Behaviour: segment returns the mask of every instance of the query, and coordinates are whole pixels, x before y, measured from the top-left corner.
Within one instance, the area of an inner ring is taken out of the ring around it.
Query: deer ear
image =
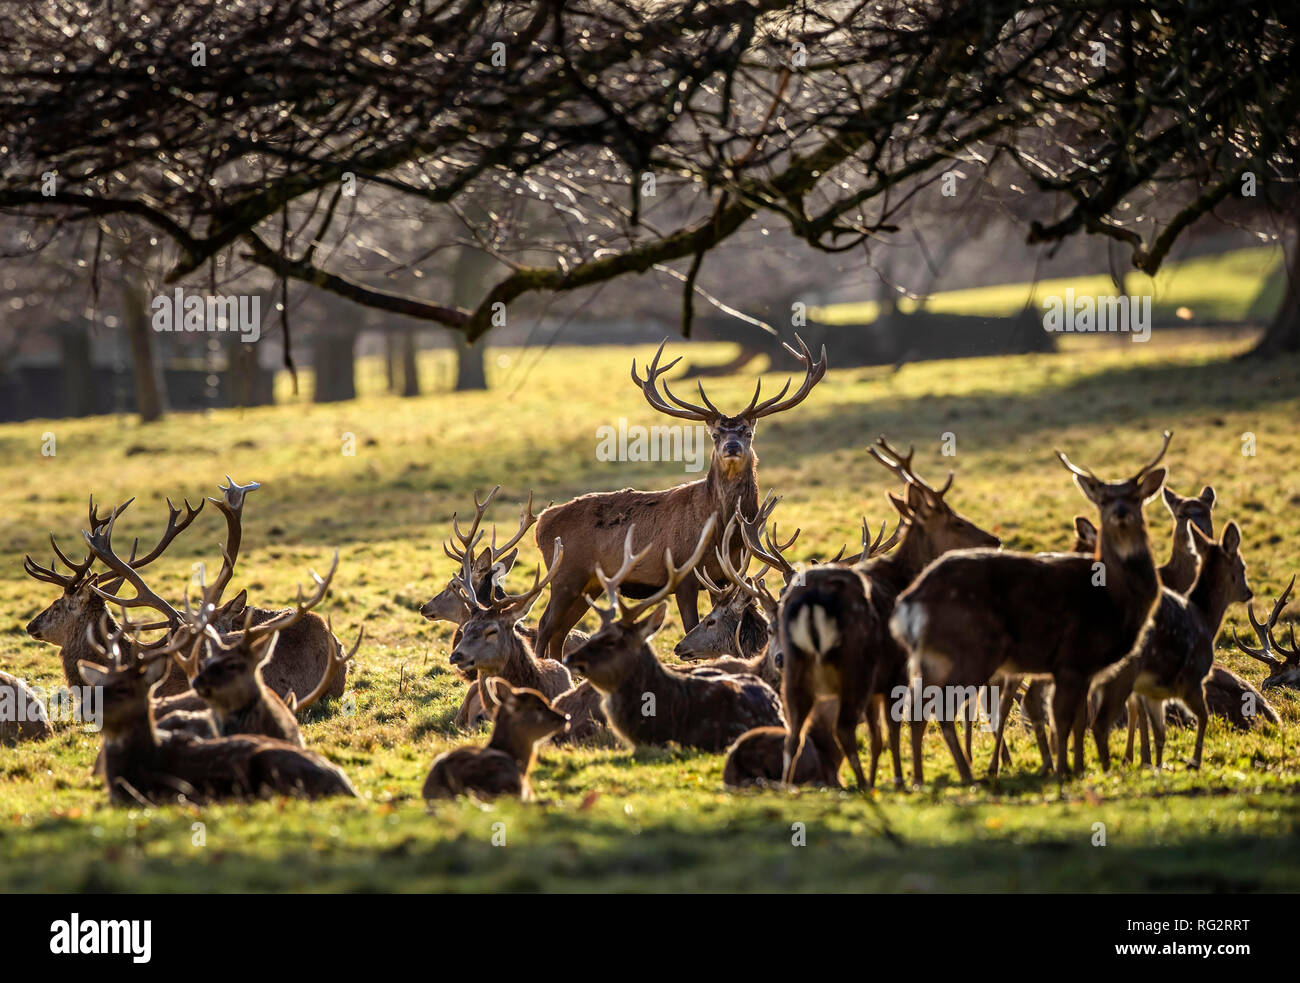
[[[1097,530],[1094,524],[1087,517],[1079,515],[1074,518],[1074,527],[1078,538],[1095,544],[1097,536]]]
[[[636,628],[643,641],[648,642],[663,626],[666,620],[668,608],[667,602],[662,602],[654,609],[648,617],[637,623]]]
[[[1200,491],[1199,499],[1208,507],[1213,507],[1216,499],[1216,494],[1213,487],[1207,485]]]
[[[1210,548],[1215,545],[1214,541],[1208,537],[1194,524],[1188,524],[1188,530],[1191,544],[1194,550],[1199,556],[1204,557]]]
[[[247,589],[241,589],[235,596],[222,607],[222,611],[234,619],[238,617],[245,611],[247,600]]]
[[[1100,506],[1102,483],[1096,479],[1082,475],[1074,474],[1073,478],[1076,485],[1083,495],[1094,504]]]
[[[163,678],[171,664],[171,660],[167,658],[155,658],[146,664],[144,668],[143,674],[146,684],[151,687],[155,685]]]
[[[106,685],[111,674],[109,670],[98,664],[80,659],[77,664],[77,668],[85,683],[93,687]]]
[[[913,512],[918,512],[925,508],[931,507],[928,499],[924,491],[918,486],[910,483],[907,487],[907,501],[908,505]]]
[[[904,519],[912,520],[913,516],[912,511],[904,501],[896,496],[892,493],[887,493],[887,497],[891,503]]]
[[[1159,492],[1165,480],[1167,473],[1164,468],[1159,468],[1146,474],[1142,479],[1139,485],[1139,494],[1142,502],[1146,503]]]
[[[511,569],[518,555],[517,547],[501,557],[498,563],[502,575],[508,573]]]
[[[1241,535],[1240,530],[1235,521],[1231,521],[1225,529],[1222,536],[1222,546],[1229,556],[1236,556],[1239,550],[1241,542]]]
[[[1164,487],[1162,492],[1164,503],[1171,513],[1176,513],[1176,509],[1179,503],[1179,498],[1170,488]]]

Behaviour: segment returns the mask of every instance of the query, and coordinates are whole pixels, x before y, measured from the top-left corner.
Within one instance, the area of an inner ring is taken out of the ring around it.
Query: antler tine
[[[770,532],[764,531],[762,541],[759,540],[757,528],[742,520],[741,527],[742,537],[747,549],[764,564],[781,572],[787,580],[794,572],[794,568],[781,553],[790,547],[799,537],[801,529],[797,529],[789,541],[783,545],[779,544],[776,527],[774,523]]]
[[[690,557],[680,566],[674,566],[671,548],[665,549],[664,560],[667,577],[663,586],[650,596],[630,607],[622,607],[621,620],[626,624],[630,624],[674,592],[703,556],[711,540],[716,523],[716,513],[710,515],[702,530],[696,547]]]
[[[302,587],[298,587],[297,601],[293,610],[286,612],[259,625],[254,625],[245,630],[244,636],[250,643],[262,637],[284,629],[295,623],[324,599],[338,567],[339,555],[337,548],[334,552],[331,567],[323,579],[313,571],[308,571],[316,586],[311,597],[304,601]]]
[[[1273,647],[1284,656],[1286,664],[1293,664],[1300,663],[1300,645],[1298,645],[1293,624],[1289,624],[1287,627],[1290,649],[1278,642],[1276,638],[1272,638]]]
[[[1161,461],[1165,454],[1172,438],[1172,432],[1168,430],[1162,431],[1163,442],[1160,450],[1151,461],[1138,471],[1136,475],[1130,480],[1134,482],[1138,481],[1155,468],[1157,464]]]
[[[912,469],[912,462],[915,451],[914,446],[910,446],[908,452],[905,456],[889,444],[884,436],[880,435],[873,446],[868,448],[868,452],[881,464],[900,478],[906,483],[913,484],[922,484]]]
[[[611,576],[606,576],[598,562],[596,566],[596,576],[603,586],[610,603],[610,613],[618,611],[620,607],[618,589],[622,581],[641,560],[645,558],[653,547],[653,543],[649,543],[638,553],[634,553],[632,547],[635,524],[629,526],[625,537],[622,562],[618,570]]]
[[[483,535],[480,530],[467,546],[463,554],[459,557],[461,568],[453,582],[453,586],[458,594],[469,606],[472,611],[485,611],[491,609],[479,601],[478,594],[473,575],[473,562],[474,548]]]
[[[714,420],[722,415],[704,396],[702,386],[698,387],[707,406],[700,406],[681,399],[672,393],[666,382],[661,383],[661,376],[675,366],[680,361],[681,355],[660,368],[660,362],[667,339],[665,337],[648,367],[644,380],[637,374],[636,361],[632,362],[631,377],[640,389],[650,406],[658,411],[677,418],[707,422]],[[662,383],[665,395],[676,405],[671,405],[659,394],[657,386]]]
[[[1233,634],[1238,648],[1251,657],[1271,667],[1283,664],[1272,653],[1278,646],[1272,633],[1279,617],[1289,602],[1296,578],[1294,574],[1287,586],[1276,599],[1266,622],[1260,622],[1254,612],[1253,602],[1248,604],[1248,618],[1261,644],[1261,648],[1253,648],[1244,641],[1234,627]]]
[[[1296,578],[1294,574],[1286,588],[1278,598],[1270,615],[1266,628],[1268,639],[1272,649],[1281,653],[1287,657],[1285,661],[1290,662],[1300,657],[1296,644],[1293,625],[1289,625],[1288,629],[1291,646],[1290,650],[1279,643],[1273,633],[1279,617],[1289,602]],[[1252,624],[1259,630],[1251,612]]]
[[[703,568],[696,569],[696,576],[709,592],[715,603],[724,594],[730,589],[720,585],[713,581],[705,572]],[[722,561],[720,555],[718,560]],[[716,549],[714,553],[719,553]]]
[[[453,512],[452,519],[453,536],[460,542],[462,549],[457,551],[450,540],[444,542],[444,551],[453,559],[463,562],[467,553],[472,556],[473,544],[477,542],[479,528],[486,512],[500,489],[499,484],[492,488],[482,502],[479,501],[477,490],[474,491],[475,509],[475,517],[468,533],[462,533],[458,523],[458,512]]]
[[[494,526],[492,534],[490,560],[492,564],[498,563],[502,556],[520,542],[525,534],[538,520],[538,516],[533,513],[533,492],[530,488],[527,503],[520,510],[519,530],[504,544],[498,548],[496,544],[496,531]]]
[[[529,608],[537,597],[554,578],[563,559],[564,549],[560,537],[555,537],[552,558],[545,576],[541,575],[540,566],[536,569],[532,586],[521,595],[507,595],[498,600],[494,598],[489,602],[507,616],[517,613],[521,614]]]
[[[1271,667],[1278,666],[1281,662],[1270,653],[1270,642],[1266,635],[1259,636],[1264,647],[1260,648],[1251,647],[1240,635],[1234,626],[1233,634],[1237,647],[1245,654]]]
[[[903,521],[900,517],[896,524],[894,529],[889,538],[882,543],[881,538],[888,523],[882,521],[881,531],[869,548],[866,558],[870,558],[892,550],[899,542],[903,529]],[[866,521],[864,517],[864,527]]]
[[[50,567],[44,567],[40,565],[29,555],[25,555],[23,565],[25,572],[34,579],[66,589],[71,582],[72,578],[60,574],[53,569],[54,561],[52,560]]]
[[[738,570],[732,563],[730,556],[730,544],[739,523],[739,511],[732,516],[725,528],[720,546],[715,552],[724,573],[735,587],[762,604],[763,599],[754,585],[771,566],[764,564],[753,578],[749,577],[747,571],[753,554],[744,542],[742,532],[741,564]],[[697,571],[697,577],[701,576],[702,571]]]
[[[94,583],[90,584],[91,589],[108,601],[123,607],[152,607],[164,615],[171,626],[179,625],[182,619],[178,611],[154,592],[131,565],[116,555],[112,546],[111,539],[116,519],[132,503],[128,502],[114,510],[105,523],[93,531],[83,531],[82,535],[93,554],[103,562],[113,574],[136,589],[135,598],[123,598],[105,590]]]
[[[217,603],[232,578],[242,539],[242,511],[246,493],[260,488],[260,483],[255,482],[242,486],[233,481],[231,477],[226,475],[227,486],[217,486],[223,493],[222,499],[208,498],[224,515],[227,527],[226,545],[223,549],[223,565],[214,584],[213,604]]]
[[[786,342],[782,346],[805,366],[805,377],[798,390],[787,399],[783,399],[793,379],[788,379],[785,385],[778,394],[756,405],[751,402],[751,406],[741,415],[754,420],[786,410],[802,402],[824,375],[827,367],[826,348],[822,346],[819,360],[814,364],[810,350],[797,333],[795,337],[799,347],[798,352]],[[757,388],[754,399],[758,397]]]
[[[191,506],[187,498],[183,499],[185,518],[177,522],[182,510],[176,508],[168,497],[166,503],[169,513],[165,530],[157,545],[144,557],[130,561],[130,565],[135,569],[143,567],[157,559],[177,536],[187,528],[203,510],[206,501],[201,499],[197,508]],[[258,487],[256,483],[251,487]]]
[[[301,702],[297,702],[294,711],[299,715],[317,703],[331,687],[338,673],[355,655],[363,641],[365,628],[363,623],[359,629],[357,640],[350,650],[344,650],[340,642],[329,658],[325,671],[316,687]],[[327,620],[327,627],[333,639],[332,620]]]

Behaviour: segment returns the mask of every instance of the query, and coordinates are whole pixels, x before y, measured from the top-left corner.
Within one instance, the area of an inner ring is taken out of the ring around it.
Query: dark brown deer
[[[999,545],[998,539],[952,509],[945,499],[954,479],[951,472],[943,488],[936,490],[916,475],[912,465],[913,449],[903,456],[881,437],[870,450],[872,457],[906,482],[906,497],[887,496],[904,521],[901,542],[891,554],[871,557],[851,567],[824,565],[807,570],[783,597],[779,618],[779,639],[785,658],[783,700],[790,727],[784,754],[785,780],[790,781],[806,737],[805,728],[816,702],[839,699],[835,738],[849,761],[860,789],[873,786],[882,746],[880,724],[882,716],[888,731],[896,784],[902,786],[899,693],[907,691],[906,654],[886,628],[897,597],[931,562],[948,551]],[[863,771],[856,747],[856,725],[866,715],[871,749],[869,778]]]
[[[37,695],[21,680],[5,672],[0,672],[0,743],[6,744],[45,739],[53,733],[45,706]]]
[[[787,732],[783,727],[761,727],[745,732],[728,750],[723,773],[724,785],[733,788],[756,786],[776,786],[783,781],[785,747]],[[838,774],[844,758],[835,735],[835,723],[838,713],[836,700],[824,700],[814,706],[804,741],[791,778],[791,784],[840,788]]]
[[[270,738],[246,736],[205,740],[159,730],[152,719],[149,694],[171,662],[167,650],[150,652],[118,629],[111,644],[114,661],[108,666],[86,661],[78,667],[88,684],[103,688],[103,750],[104,774],[112,801],[130,804],[161,804],[178,801],[195,803],[269,795],[297,795],[313,798],[332,796],[357,796],[345,773],[319,755]]]
[[[450,798],[469,793],[485,798],[512,796],[527,801],[533,798],[529,777],[536,762],[538,745],[550,737],[563,733],[569,725],[569,717],[554,708],[543,694],[534,689],[512,687],[494,677],[483,678],[483,691],[495,709],[495,721],[492,735],[486,747],[462,747],[443,753],[434,762],[421,791],[425,799]]]
[[[1057,774],[1066,776],[1068,737],[1074,737],[1074,770],[1083,772],[1088,691],[1094,676],[1132,654],[1159,598],[1160,587],[1147,535],[1142,506],[1161,489],[1166,471],[1156,468],[1168,446],[1171,434],[1165,432],[1161,451],[1130,479],[1107,483],[1056,452],[1084,495],[1098,507],[1100,519],[1096,557],[1062,553],[1033,554],[988,550],[965,551],[939,559],[900,596],[890,622],[891,633],[909,653],[909,674],[923,687],[946,686],[948,694],[994,683],[1004,684],[1018,676],[1051,676],[1054,683],[1052,714],[1057,730]],[[945,715],[940,725],[963,782],[973,780],[952,720]],[[920,768],[925,717],[912,723],[914,768]],[[1110,767],[1107,740],[1098,738],[1098,754],[1104,768]]]
[[[678,362],[679,358],[661,367],[662,343],[642,380],[633,362],[632,376],[652,408],[670,416],[706,425],[714,445],[709,471],[704,479],[651,493],[629,489],[589,494],[544,511],[536,528],[539,545],[561,537],[570,555],[564,571],[552,584],[551,597],[538,626],[537,651],[560,659],[565,638],[586,612],[587,599],[598,595],[601,588],[596,569],[617,567],[628,529],[636,524],[646,545],[636,569],[628,571],[623,588],[634,598],[657,592],[669,576],[661,561],[669,551],[679,556],[690,554],[708,517],[715,516],[719,533],[737,505],[749,516],[758,510],[757,460],[752,443],[757,420],[790,409],[803,401],[826,372],[826,350],[815,364],[807,346],[795,336],[800,350],[785,346],[804,366],[806,376],[797,391],[786,399],[791,381],[775,396],[759,402],[761,380],[748,407],[733,417],[724,414],[708,399],[701,384],[698,388],[703,406],[678,398],[664,382],[662,397],[659,392],[660,377]],[[698,623],[697,596],[701,583],[692,575],[677,585],[676,600],[684,629],[688,631]],[[722,574],[709,560],[706,571],[717,581]]]
[[[1197,525],[1190,526],[1190,536],[1200,561],[1197,576],[1186,596],[1163,587],[1148,630],[1141,637],[1136,658],[1126,659],[1101,686],[1102,698],[1093,721],[1094,737],[1103,743],[1125,701],[1128,709],[1128,748],[1125,759],[1131,761],[1134,735],[1140,715],[1146,715],[1154,735],[1156,768],[1162,767],[1165,738],[1165,703],[1175,699],[1190,710],[1198,722],[1191,767],[1199,769],[1209,713],[1205,698],[1205,681],[1213,666],[1213,646],[1227,608],[1236,602],[1248,602],[1252,597],[1240,551],[1241,532],[1235,522],[1227,524],[1220,544],[1205,535]],[[1143,741],[1143,764],[1150,761]]]
[[[29,555],[24,558],[24,568],[29,576],[62,589],[62,594],[27,625],[26,630],[31,637],[58,646],[66,685],[74,690],[84,684],[76,668],[81,661],[97,662],[104,657],[87,641],[98,629],[101,619],[107,619],[110,632],[115,624],[98,589],[116,590],[122,581],[112,573],[96,575],[91,572],[96,558],[92,549],[82,561],[73,561],[60,549],[51,531],[50,540],[55,557],[48,567],[39,566]],[[196,508],[184,502],[184,515],[168,500],[169,517],[163,534],[152,550],[137,559],[134,554],[125,564],[137,572],[161,556],[174,539],[189,526],[202,511],[203,502]],[[159,695],[172,695],[188,690],[188,683],[178,666],[171,669],[158,689]],[[100,516],[92,498],[89,505],[89,527],[93,534],[131,505],[133,498],[106,516]],[[57,563],[61,563],[71,572],[66,575],[57,571]]]
[[[1244,731],[1252,729],[1262,722],[1280,726],[1281,720],[1276,710],[1261,693],[1246,680],[1225,667],[1216,663],[1205,683],[1206,702],[1211,715],[1222,719],[1235,729]]]
[[[1259,622],[1255,616],[1252,604],[1248,609],[1248,616],[1261,646],[1256,648],[1249,645],[1233,630],[1237,646],[1246,654],[1265,665],[1269,671],[1260,688],[1264,690],[1280,687],[1300,688],[1300,648],[1297,644],[1293,626],[1288,626],[1290,649],[1280,643],[1274,633],[1278,619],[1289,602],[1296,579],[1294,575],[1287,587],[1277,599],[1266,623]]]
[[[608,576],[598,567],[597,574],[606,591],[609,607],[592,606],[601,617],[601,627],[583,646],[566,657],[566,665],[585,674],[589,683],[603,694],[602,708],[609,726],[631,747],[672,743],[718,753],[754,726],[783,726],[777,694],[758,677],[747,675],[681,673],[665,667],[656,657],[648,642],[663,625],[668,610],[665,600],[698,563],[713,540],[715,517],[708,517],[690,556],[681,566],[675,566],[670,549],[663,558],[665,581],[656,592],[636,604],[628,605],[620,595],[621,582],[654,547],[653,541],[636,554],[633,550],[634,526],[626,530],[622,560],[615,574]]]
[[[1158,573],[1162,586],[1181,594],[1186,594],[1194,582],[1197,572],[1197,556],[1193,549],[1189,534],[1190,528],[1197,528],[1208,537],[1213,537],[1212,512],[1216,496],[1213,487],[1205,486],[1197,498],[1183,498],[1167,487],[1163,488],[1163,500],[1174,519],[1170,560],[1159,568]]]

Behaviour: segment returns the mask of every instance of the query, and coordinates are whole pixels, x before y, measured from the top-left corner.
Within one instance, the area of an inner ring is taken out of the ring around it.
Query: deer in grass
[[[783,782],[785,745],[787,733],[784,727],[767,726],[746,731],[728,750],[724,765],[723,780],[726,787],[775,786]],[[845,758],[834,733],[839,704],[834,700],[824,700],[816,704],[811,712],[806,734],[788,784],[841,788],[838,773]]]
[[[220,736],[247,734],[277,738],[301,747],[305,746],[298,724],[296,695],[291,694],[287,703],[264,682],[263,673],[278,643],[281,632],[297,622],[324,598],[337,568],[338,553],[324,579],[311,572],[316,589],[305,601],[300,587],[295,607],[275,618],[255,625],[247,617],[244,629],[224,636],[203,620],[214,609],[205,596],[199,612],[189,624],[196,637],[191,649],[194,668],[191,686],[210,707]],[[332,656],[332,664],[313,691],[305,696],[304,705],[313,705],[359,648],[364,636],[364,626],[351,650]]]
[[[226,536],[222,550],[222,564],[213,584],[203,586],[200,618],[188,618],[151,588],[137,569],[118,555],[112,543],[113,528],[121,509],[117,510],[95,529],[82,534],[93,553],[116,577],[118,585],[126,584],[136,592],[129,598],[97,586],[91,586],[104,599],[123,608],[142,607],[161,612],[170,633],[189,636],[191,643],[201,640],[204,651],[211,643],[208,628],[228,641],[249,630],[278,621],[283,625],[276,643],[261,671],[264,683],[283,701],[294,703],[299,716],[321,699],[338,696],[344,691],[349,661],[341,658],[346,650],[322,617],[314,612],[296,613],[294,608],[272,609],[248,606],[245,591],[223,605],[221,598],[232,579],[242,539],[242,510],[247,493],[260,487],[257,481],[241,487],[227,476],[228,486],[221,486],[222,499],[208,498],[223,514],[226,524]],[[182,676],[192,676],[199,667],[191,661]],[[196,655],[194,644],[179,646],[178,651]]]
[[[65,682],[70,689],[77,690],[83,683],[77,668],[82,661],[94,663],[103,657],[89,641],[104,618],[110,632],[115,624],[109,613],[101,589],[111,593],[120,587],[122,580],[113,573],[95,575],[91,571],[97,557],[92,549],[81,561],[74,561],[62,551],[51,531],[50,541],[55,557],[48,567],[41,566],[29,555],[24,558],[24,570],[33,578],[60,588],[63,593],[26,625],[26,631],[31,637],[58,646]],[[202,511],[203,501],[195,508],[184,502],[184,515],[168,499],[167,504],[169,515],[164,533],[153,548],[137,559],[135,546],[130,558],[122,564],[134,571],[139,571],[160,557],[176,537],[192,523]],[[188,691],[188,683],[179,666],[170,667],[157,691],[163,697]],[[92,495],[89,505],[89,528],[93,534],[128,508],[134,499],[111,511],[109,516],[100,516]],[[57,570],[59,562],[70,572],[65,574]],[[166,625],[155,624],[142,627],[155,629]]]
[[[905,497],[887,496],[902,518],[903,530],[897,548],[885,555],[871,556],[851,567],[824,565],[807,570],[783,597],[777,626],[785,660],[783,700],[790,727],[785,746],[783,782],[792,783],[814,705],[825,700],[839,699],[835,730],[838,745],[849,761],[860,789],[873,786],[882,746],[879,720],[884,716],[892,754],[895,785],[903,785],[900,742],[901,714],[885,711],[907,685],[906,654],[886,628],[898,595],[933,561],[948,551],[1001,545],[999,539],[954,510],[945,499],[954,479],[951,473],[942,488],[935,489],[916,474],[912,463],[914,449],[903,455],[880,437],[869,451],[873,458],[905,482]],[[856,749],[856,724],[866,714],[871,751],[869,776],[864,772]]]
[[[671,742],[719,753],[743,733],[757,726],[783,726],[777,694],[757,676],[715,673],[697,674],[678,672],[663,666],[650,647],[649,641],[664,623],[668,607],[666,600],[702,558],[713,540],[715,516],[707,517],[689,558],[678,567],[669,548],[662,559],[666,577],[659,589],[636,604],[628,604],[619,593],[623,581],[655,546],[653,539],[637,553],[633,549],[635,527],[629,527],[625,533],[622,560],[616,571],[608,577],[599,566],[596,571],[608,598],[608,608],[592,603],[602,623],[589,640],[564,660],[569,667],[585,674],[589,683],[603,694],[602,708],[609,726],[628,746],[659,745]]]
[[[990,550],[964,551],[939,559],[900,596],[889,624],[892,634],[908,653],[908,671],[923,686],[947,686],[950,693],[995,682],[1003,685],[1019,676],[1049,676],[1053,679],[1052,714],[1058,731],[1056,771],[1062,778],[1068,773],[1067,746],[1073,736],[1075,771],[1083,772],[1088,689],[1096,676],[1133,653],[1161,595],[1142,508],[1162,488],[1166,470],[1157,467],[1172,437],[1166,430],[1160,452],[1129,479],[1110,483],[1075,465],[1059,450],[1057,455],[1081,491],[1099,510],[1097,553],[1093,557],[1070,553],[1033,554]],[[939,722],[963,782],[973,779],[951,719]],[[919,770],[925,721],[923,714],[912,729],[914,766]],[[1108,734],[1093,724],[1102,766],[1109,767]]]
[[[1191,768],[1199,768],[1209,713],[1205,697],[1205,681],[1212,671],[1214,642],[1228,607],[1235,602],[1248,602],[1252,597],[1240,551],[1241,535],[1234,521],[1226,526],[1220,544],[1204,534],[1198,525],[1190,525],[1190,537],[1200,560],[1197,576],[1186,596],[1163,587],[1149,627],[1141,637],[1136,657],[1127,659],[1100,685],[1102,696],[1094,721],[1094,733],[1108,734],[1121,706],[1128,702],[1128,739],[1125,760],[1131,762],[1134,736],[1140,715],[1146,715],[1154,735],[1156,768],[1162,767],[1165,738],[1165,703],[1175,699],[1192,712],[1198,722]],[[1143,764],[1150,763],[1147,748],[1143,740]]]
[[[564,638],[585,614],[588,598],[597,596],[602,588],[596,570],[616,568],[628,529],[635,524],[641,531],[644,559],[627,574],[622,588],[634,599],[658,592],[669,576],[661,560],[670,551],[679,556],[690,554],[709,515],[717,517],[719,533],[738,504],[750,516],[758,510],[757,460],[752,443],[758,420],[801,404],[826,372],[825,348],[816,363],[804,342],[796,337],[799,349],[784,347],[802,363],[806,376],[795,393],[787,398],[790,379],[778,394],[760,402],[761,379],[748,406],[734,417],[722,414],[698,385],[702,405],[678,398],[664,382],[662,396],[659,391],[662,376],[680,360],[660,366],[664,345],[660,346],[642,379],[633,361],[631,376],[652,408],[666,415],[706,425],[714,445],[709,470],[705,478],[664,490],[649,492],[627,489],[589,494],[544,511],[537,526],[538,544],[561,538],[570,554],[565,569],[553,582],[550,600],[541,618],[537,638],[538,652],[562,658]],[[684,629],[690,631],[699,621],[697,602],[700,583],[692,574],[677,584],[675,597]],[[716,582],[722,572],[709,561],[705,570]]]
[[[1261,693],[1246,680],[1225,667],[1216,663],[1205,682],[1205,696],[1210,715],[1224,720],[1235,729],[1245,731],[1253,728],[1261,721],[1280,726],[1281,720],[1276,710]]]
[[[1281,644],[1274,633],[1278,619],[1289,602],[1296,579],[1294,575],[1287,587],[1278,597],[1266,623],[1258,622],[1252,604],[1248,609],[1249,619],[1260,643],[1258,648],[1250,646],[1234,631],[1234,637],[1238,648],[1252,658],[1264,664],[1270,671],[1260,687],[1262,691],[1281,687],[1300,688],[1300,647],[1297,643],[1293,626],[1288,626],[1290,648]]]
[[[357,795],[345,773],[321,756],[279,740],[252,736],[200,739],[159,729],[152,716],[150,695],[185,640],[170,639],[160,648],[143,647],[119,625],[102,655],[107,663],[84,661],[78,669],[89,685],[101,687],[103,695],[103,771],[112,802],[132,804],[161,804],[178,801],[195,803],[269,795],[298,795],[311,798]]]
[[[570,724],[568,715],[554,708],[544,695],[535,689],[513,687],[496,677],[484,677],[482,688],[490,706],[494,707],[494,728],[487,747],[462,747],[446,752],[435,759],[422,789],[424,799],[451,798],[470,792],[482,798],[512,796],[527,801],[533,798],[529,777],[537,759],[537,746],[547,739],[565,732]]]
[[[1166,486],[1162,491],[1163,500],[1174,519],[1170,560],[1157,569],[1162,586],[1181,594],[1187,594],[1197,577],[1198,557],[1194,550],[1189,530],[1194,527],[1198,529],[1207,537],[1213,537],[1212,512],[1216,497],[1214,489],[1205,485],[1197,498],[1181,497]]]
[[[33,740],[43,740],[53,733],[45,706],[36,693],[31,690],[24,681],[4,672],[0,672],[0,745]]]

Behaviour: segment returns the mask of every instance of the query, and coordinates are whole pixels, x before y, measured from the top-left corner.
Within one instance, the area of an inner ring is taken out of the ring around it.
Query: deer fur
[[[1051,676],[1054,682],[1052,710],[1057,729],[1057,774],[1067,774],[1067,737],[1074,737],[1074,771],[1083,772],[1088,689],[1096,675],[1133,653],[1158,601],[1160,587],[1147,535],[1143,505],[1161,489],[1166,471],[1155,467],[1169,444],[1168,432],[1160,453],[1130,480],[1107,483],[1058,455],[1081,491],[1099,508],[1100,520],[1096,557],[1073,554],[1034,554],[985,550],[962,551],[937,560],[900,596],[889,624],[892,634],[908,652],[909,676],[919,676],[921,686],[977,687],[1022,676]],[[940,725],[963,782],[973,779],[952,720],[943,719]],[[919,769],[925,718],[913,722],[913,766]],[[1106,734],[1093,728],[1102,765],[1110,767]],[[1098,583],[1096,563],[1106,579]]]
[[[1214,489],[1206,485],[1196,498],[1181,497],[1166,486],[1162,491],[1163,500],[1174,519],[1170,559],[1158,569],[1159,578],[1163,586],[1180,594],[1186,594],[1194,582],[1197,572],[1197,555],[1194,551],[1189,534],[1190,527],[1197,528],[1208,537],[1213,537],[1212,512],[1216,497]]]
[[[34,740],[43,740],[53,734],[45,706],[24,681],[4,672],[0,672],[0,707],[12,707],[12,715],[0,712],[0,743],[15,743]]]
[[[1244,731],[1253,729],[1263,721],[1276,726],[1282,724],[1279,715],[1263,694],[1246,680],[1226,667],[1216,663],[1205,681],[1205,696],[1210,715],[1222,719],[1235,729]],[[1247,712],[1248,702],[1253,712]]]
[[[706,521],[713,516],[720,532],[736,508],[752,516],[758,508],[757,458],[752,443],[758,419],[801,403],[826,371],[825,349],[817,363],[800,339],[800,350],[785,346],[805,367],[805,379],[796,394],[783,402],[789,383],[775,398],[759,403],[759,388],[747,408],[734,417],[718,411],[699,387],[703,406],[679,399],[664,385],[667,401],[658,391],[660,376],[678,362],[678,358],[661,368],[662,343],[642,380],[633,362],[632,375],[653,409],[707,426],[714,447],[706,477],[665,490],[648,492],[629,489],[588,494],[542,512],[536,531],[538,545],[560,538],[566,545],[568,560],[551,585],[551,597],[538,626],[537,651],[562,659],[564,638],[586,613],[586,599],[601,591],[596,569],[615,569],[628,530],[634,526],[640,530],[639,541],[649,546],[622,586],[629,597],[645,597],[657,590],[667,579],[664,555],[686,556],[693,550]],[[690,631],[699,621],[697,597],[701,585],[693,575],[679,583],[675,597],[684,630]],[[721,571],[710,556],[705,569],[717,579]]]
[[[761,727],[746,732],[728,749],[722,778],[726,787],[775,786],[783,780],[786,729],[778,727]],[[844,757],[836,739],[834,728],[838,710],[834,700],[823,700],[813,708],[807,735],[793,772],[792,783],[796,785],[810,785],[840,788],[838,773]]]
[[[493,733],[486,747],[462,747],[444,753],[435,760],[422,788],[424,799],[450,798],[471,792],[484,799],[503,795],[518,797],[526,801],[533,797],[529,777],[536,761],[538,745],[549,737],[566,730],[569,719],[567,715],[554,709],[543,694],[534,689],[513,687],[488,677],[483,685],[490,702],[497,701]]]

